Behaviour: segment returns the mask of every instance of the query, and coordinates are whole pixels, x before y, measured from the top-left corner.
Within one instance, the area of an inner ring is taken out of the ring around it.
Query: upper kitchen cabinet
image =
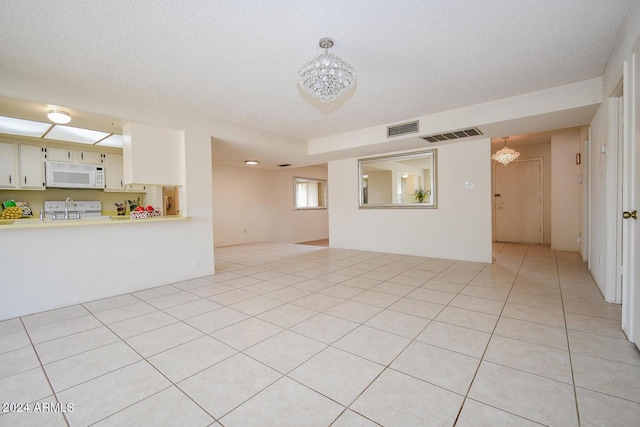
[[[88,151],[82,150],[78,150],[76,153],[76,163],[92,164],[99,165],[103,163],[103,154],[99,152]]]
[[[99,165],[103,163],[103,155],[101,152],[82,150],[75,150],[64,148],[47,147],[46,152],[46,156],[48,161],[67,162],[73,162],[87,164],[94,164]]]
[[[0,142],[0,188],[14,189],[18,187],[19,179],[18,169],[19,167],[18,152],[16,144],[12,143]]]
[[[141,184],[124,184],[123,175],[123,155],[108,153],[104,155],[105,177],[105,192],[129,192],[142,193],[146,191],[146,186]]]
[[[43,148],[39,146],[0,142],[0,188],[10,189],[33,190],[45,190],[44,184],[45,180],[44,171],[44,155]]]
[[[45,190],[44,154],[44,149],[39,146],[20,144],[19,149],[20,178],[19,187],[22,189],[30,189]]]
[[[158,128],[140,124],[129,123],[123,126],[123,175],[125,184],[148,184],[166,186],[181,186],[184,158],[184,131]]]
[[[105,173],[105,191],[125,191],[123,180],[123,156],[119,154],[106,154],[104,159]]]
[[[73,162],[73,150],[64,148],[46,148],[46,156],[47,160],[51,161],[62,162]]]

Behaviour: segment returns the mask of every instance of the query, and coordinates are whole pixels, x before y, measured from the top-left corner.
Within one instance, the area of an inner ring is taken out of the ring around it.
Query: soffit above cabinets
[[[4,116],[0,116],[0,133],[11,135],[44,139],[99,146],[122,148],[122,135],[118,134],[99,131],[75,127],[15,118]]]

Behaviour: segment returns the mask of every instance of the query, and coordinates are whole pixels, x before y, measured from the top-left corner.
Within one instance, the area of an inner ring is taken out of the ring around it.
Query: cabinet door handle
[[[68,158],[70,161],[71,157],[71,153],[72,152],[68,151]]]
[[[85,153],[81,152],[81,159],[84,160],[84,154]]]
[[[9,178],[9,184],[13,183],[12,182],[12,176],[10,173]]]
[[[24,183],[26,186],[27,182],[27,176],[25,176],[24,179]]]

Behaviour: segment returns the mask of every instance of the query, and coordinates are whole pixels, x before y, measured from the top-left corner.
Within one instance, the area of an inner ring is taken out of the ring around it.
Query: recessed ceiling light
[[[0,133],[40,138],[52,125],[48,123],[38,122],[8,117],[0,116]]]
[[[93,144],[106,138],[109,134],[109,133],[74,127],[58,125],[53,127],[53,129],[43,138],[71,142],[86,144]]]
[[[117,134],[113,134],[98,142],[96,145],[99,146],[115,147],[122,148],[123,146],[123,139],[122,135]]]
[[[70,122],[71,118],[68,112],[61,110],[49,110],[47,117],[53,122],[59,124],[66,124]]]
[[[245,160],[245,164],[250,165],[257,165],[259,162],[256,160]]]

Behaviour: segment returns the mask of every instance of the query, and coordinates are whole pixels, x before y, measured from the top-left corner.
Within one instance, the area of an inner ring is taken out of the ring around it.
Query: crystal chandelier
[[[299,84],[304,91],[318,98],[325,103],[332,101],[346,92],[349,88],[355,84],[356,79],[356,75],[352,67],[338,56],[328,53],[328,49],[332,47],[334,43],[332,39],[328,38],[322,38],[318,45],[326,51],[307,63],[299,70]]]
[[[491,157],[493,160],[506,166],[506,165],[515,160],[519,157],[520,153],[506,146],[507,141],[508,137],[504,137],[504,147],[499,150],[494,154]]]

